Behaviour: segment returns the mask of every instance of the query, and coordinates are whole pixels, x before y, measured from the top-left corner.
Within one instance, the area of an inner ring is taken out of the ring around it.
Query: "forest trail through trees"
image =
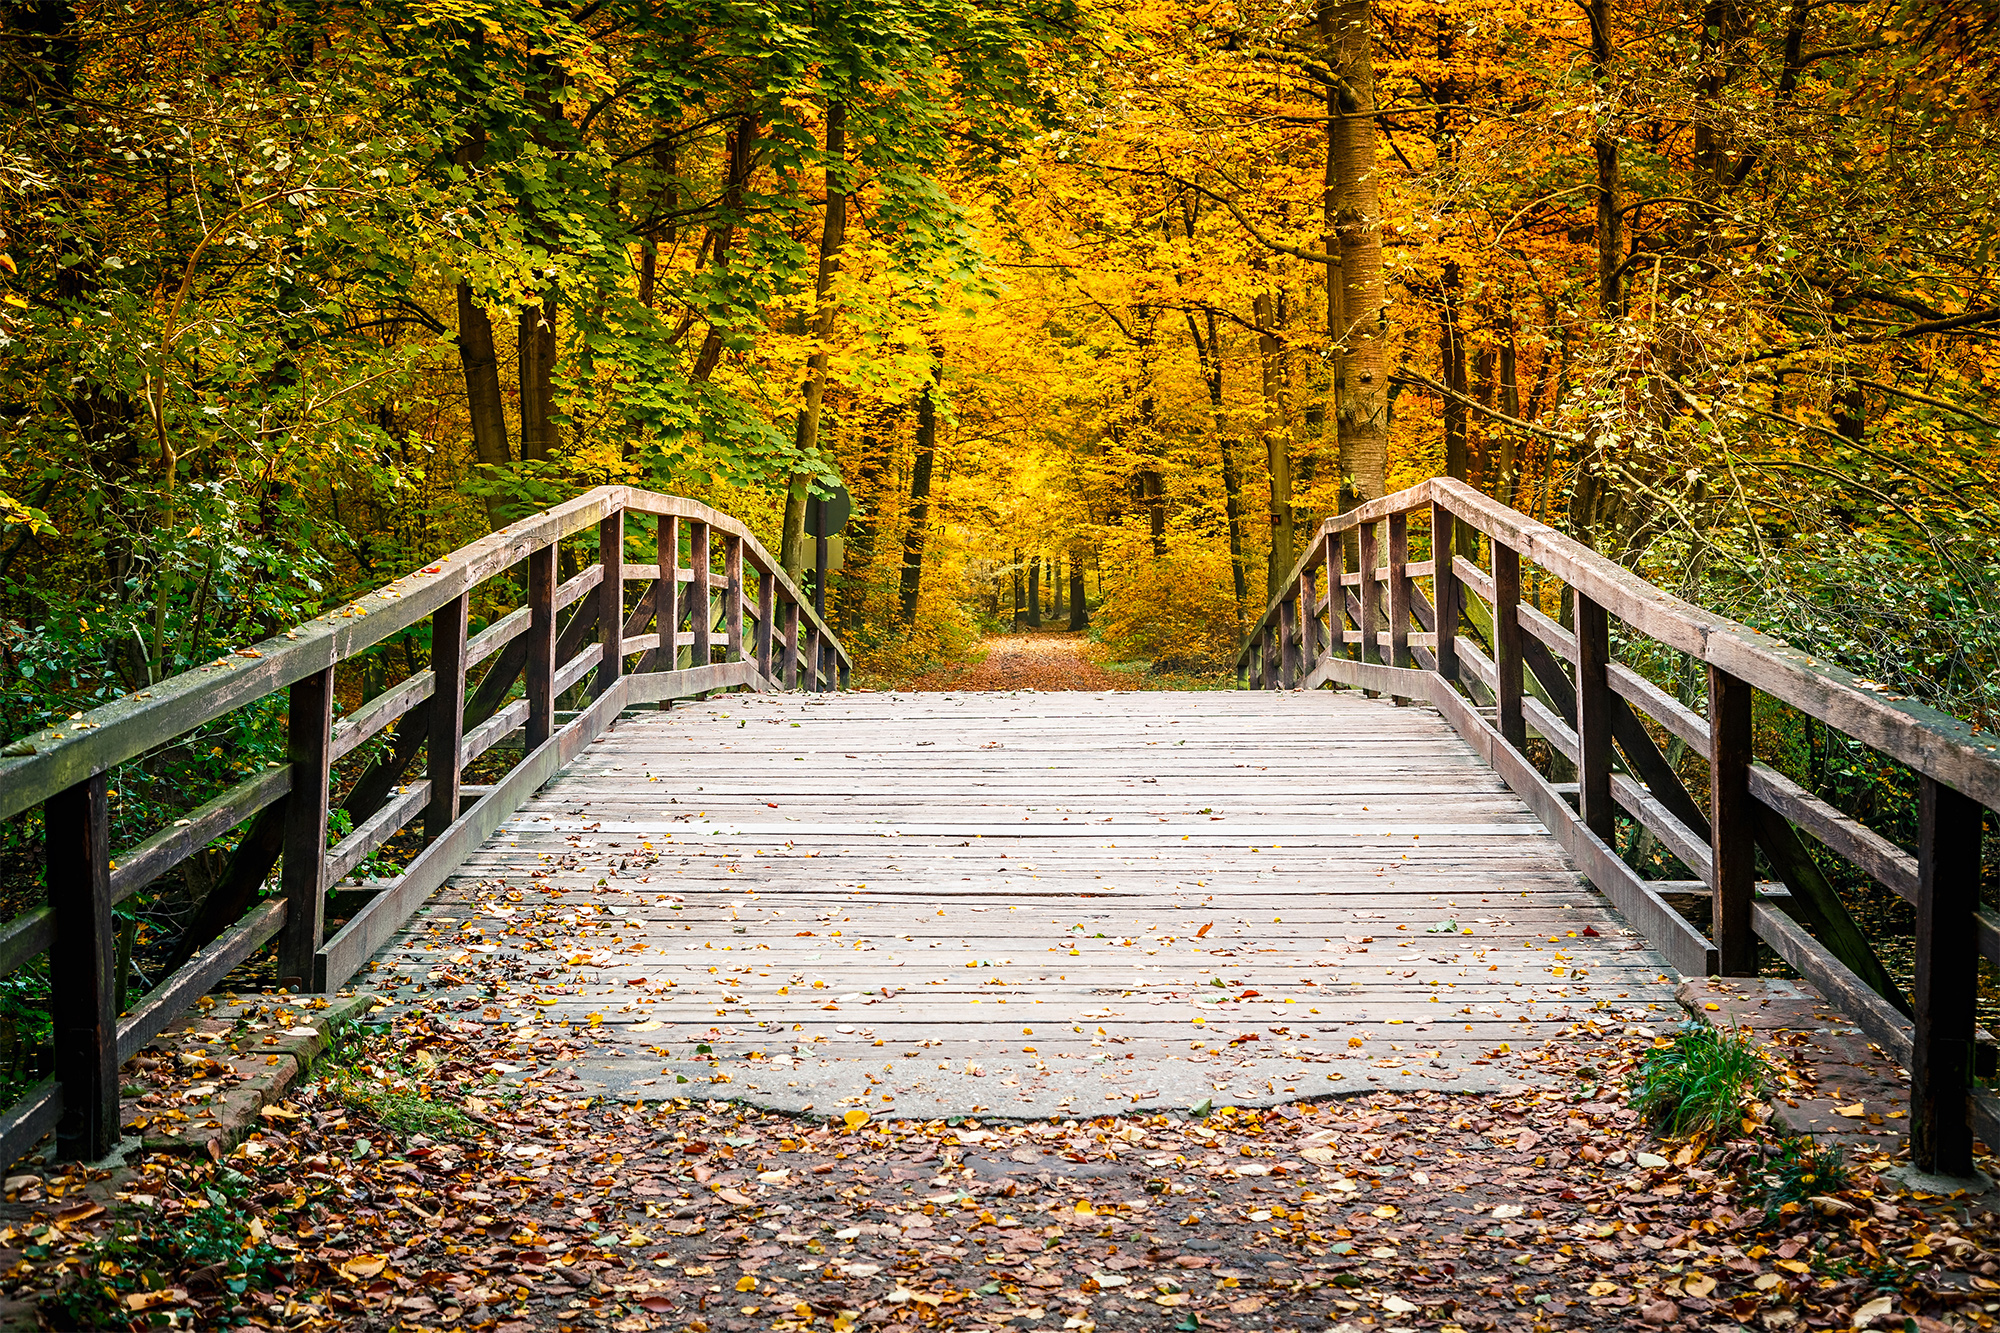
[[[1143,688],[1143,678],[1106,669],[1091,658],[1092,641],[1080,633],[1033,632],[989,637],[981,642],[982,656],[970,661],[943,665],[913,680],[907,688],[923,691],[998,691],[1023,689],[1073,691],[1128,691]]]

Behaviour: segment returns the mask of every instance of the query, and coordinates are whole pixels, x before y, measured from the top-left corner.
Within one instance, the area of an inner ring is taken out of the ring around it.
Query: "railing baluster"
[[[776,575],[769,569],[759,569],[758,575],[757,626],[755,644],[755,653],[759,672],[768,680],[771,675],[773,648],[773,616],[775,603]]]
[[[706,523],[695,521],[690,524],[690,559],[691,577],[689,597],[692,640],[692,667],[704,667],[711,664],[713,614],[710,583],[711,571],[710,528]]]
[[[1579,810],[1583,824],[1606,845],[1615,847],[1615,811],[1611,795],[1612,736],[1614,698],[1608,683],[1609,647],[1609,618],[1605,608],[1582,594],[1576,596],[1575,626],[1577,647],[1575,674],[1579,752]]]
[[[462,593],[433,613],[431,667],[434,677],[427,742],[427,776],[431,785],[424,823],[428,841],[441,837],[459,815],[460,753],[463,726],[469,593]]]
[[[1444,506],[1433,502],[1431,509],[1431,538],[1435,639],[1435,669],[1447,682],[1456,683],[1458,676],[1456,645],[1457,630],[1461,617],[1461,592],[1453,563],[1453,546],[1454,518]]]
[[[1721,976],[1754,976],[1757,972],[1757,942],[1752,919],[1755,872],[1755,822],[1748,783],[1752,754],[1752,686],[1712,665],[1708,669],[1711,781],[1711,853],[1713,866],[1714,936]]]
[[[656,660],[668,672],[679,668],[679,627],[684,601],[680,593],[679,521],[674,515],[662,515],[659,520],[657,540],[661,563],[661,578],[658,586],[656,615],[660,636],[660,645]]]
[[[119,1140],[119,1091],[117,1078],[115,934],[110,890],[108,796],[105,776],[100,772],[47,798],[43,806],[48,898],[54,920],[54,938],[49,950],[55,1075],[62,1089],[62,1109],[57,1131],[57,1149],[62,1158],[96,1160],[106,1155]]]
[[[805,688],[808,693],[820,692],[820,668],[821,664],[820,635],[816,621],[808,620],[805,635],[806,640],[804,656],[806,671]]]
[[[327,840],[330,799],[329,754],[336,669],[329,667],[295,682],[288,691],[287,748],[292,780],[285,803],[280,884],[288,906],[279,946],[279,979],[304,989],[320,989],[315,957],[323,941]],[[431,716],[439,707],[434,693]]]
[[[1299,676],[1299,653],[1294,637],[1295,623],[1297,619],[1297,603],[1295,597],[1287,597],[1277,606],[1278,614],[1277,636],[1280,656],[1279,679],[1281,688],[1290,689],[1296,686]]]
[[[1408,541],[1407,514],[1399,511],[1388,519],[1388,542],[1390,665],[1408,669],[1412,664],[1408,641],[1411,599],[1408,572]]]
[[[744,660],[744,626],[745,596],[742,539],[732,534],[724,534],[724,575],[726,582],[724,602],[725,628],[725,661],[733,663]]]
[[[1984,807],[1933,778],[1923,777],[1920,786],[1915,976],[1912,996],[1915,1026],[1911,1064],[1912,1096],[1911,1154],[1920,1171],[1952,1177],[1970,1177],[1974,1169],[1968,1098],[1972,1088],[1979,946],[1974,914],[1979,902]]]
[[[1300,672],[1308,676],[1318,664],[1319,651],[1316,588],[1317,580],[1314,566],[1309,562],[1302,570],[1299,590],[1297,619],[1300,642]]]
[[[780,684],[783,689],[790,690],[797,688],[799,683],[799,635],[800,605],[788,595],[783,606],[780,630]]]
[[[1517,750],[1525,750],[1526,730],[1522,703],[1523,681],[1522,632],[1518,610],[1520,598],[1520,560],[1516,551],[1496,540],[1492,544],[1494,595],[1493,613],[1495,656],[1497,679],[1497,724],[1503,738]]]
[[[553,544],[531,551],[528,558],[528,597],[531,615],[523,682],[529,709],[525,732],[525,751],[532,752],[553,735],[556,628],[554,596],[557,585],[557,549]]]
[[[1377,526],[1373,522],[1359,525],[1357,549],[1360,580],[1358,588],[1359,618],[1358,628],[1361,638],[1359,661],[1369,663],[1382,661],[1379,644],[1377,563],[1378,559]]]
[[[618,681],[623,669],[623,634],[626,618],[624,606],[623,509],[614,511],[601,521],[599,528],[599,558],[604,572],[597,591],[599,602],[600,639],[603,645],[603,655],[595,674],[591,694],[593,698],[600,697]]]

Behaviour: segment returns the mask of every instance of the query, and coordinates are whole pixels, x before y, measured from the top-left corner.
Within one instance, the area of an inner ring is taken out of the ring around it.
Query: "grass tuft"
[[[1699,1023],[1686,1023],[1667,1044],[1649,1049],[1630,1078],[1631,1103],[1659,1132],[1671,1137],[1698,1136],[1719,1139],[1738,1133],[1749,1103],[1763,1091],[1768,1073],[1767,1063],[1745,1032],[1723,1032]]]

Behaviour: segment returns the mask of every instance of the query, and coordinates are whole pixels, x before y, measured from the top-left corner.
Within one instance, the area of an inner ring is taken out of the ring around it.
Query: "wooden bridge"
[[[1977,959],[2000,958],[2000,925],[1978,901],[1981,821],[2000,800],[2000,760],[1986,738],[1673,597],[1467,487],[1440,479],[1328,521],[1249,638],[1239,668],[1262,693],[901,695],[845,691],[849,659],[762,547],[728,516],[686,501],[614,486],[518,524],[316,621],[8,746],[0,763],[0,818],[42,819],[50,902],[0,929],[0,972],[50,954],[55,1075],[0,1117],[0,1155],[11,1162],[53,1129],[62,1154],[96,1158],[118,1140],[118,1065],[275,938],[278,975],[307,990],[415,985],[494,1022],[593,1021],[615,1038],[575,1076],[621,1093],[669,1095],[680,1083],[798,1110],[1043,1115],[1218,1099],[1247,1102],[1389,1086],[1484,1087],[1494,1044],[1547,1037],[1569,1022],[1671,1022],[1674,974],[1753,974],[1763,944],[1826,993],[1911,1071],[1917,1163],[1963,1175],[1975,1133],[1999,1143],[1991,1101],[1974,1086]],[[108,781],[126,766],[282,691],[290,762],[252,775],[133,848],[109,845]],[[1793,708],[1909,767],[1922,794],[1916,849],[1897,847],[1755,760],[1758,709]],[[170,977],[119,1013],[113,908],[218,839],[232,850]],[[1899,994],[1818,866],[1842,857],[1918,905],[1915,994]],[[524,1009],[455,994],[452,959],[566,933],[565,968]],[[359,654],[428,619],[431,667],[335,719],[335,704]],[[1620,824],[1649,829],[1688,877],[1643,880],[1617,849]],[[358,892],[338,886],[398,835],[421,844],[396,878]]]

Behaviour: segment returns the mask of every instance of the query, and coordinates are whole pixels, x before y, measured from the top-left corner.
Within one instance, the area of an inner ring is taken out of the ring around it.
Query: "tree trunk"
[[[1241,480],[1234,458],[1232,444],[1224,430],[1223,376],[1216,312],[1210,309],[1205,312],[1206,337],[1190,311],[1187,316],[1192,341],[1195,347],[1210,401],[1211,421],[1220,455],[1227,540],[1231,561],[1238,636],[1242,633],[1247,595],[1247,580],[1242,548]]]
[[[837,310],[831,298],[831,287],[844,241],[847,221],[847,197],[844,191],[845,103],[831,100],[827,106],[824,149],[826,199],[815,286],[814,349],[809,356],[804,401],[796,418],[795,451],[803,460],[817,450],[829,361],[828,345],[834,333]],[[780,560],[796,583],[805,560],[803,527],[808,487],[805,473],[794,473],[788,486]]]
[[[1338,0],[1321,8],[1322,32],[1335,41],[1334,59],[1346,85],[1334,125],[1335,183],[1342,285],[1336,425],[1343,489],[1341,510],[1384,494],[1388,439],[1388,362],[1390,347],[1381,244],[1381,213],[1376,165],[1377,142],[1370,0]]]
[[[1622,312],[1619,271],[1623,259],[1618,202],[1619,164],[1618,143],[1610,123],[1610,68],[1613,55],[1610,0],[1589,0],[1588,12],[1591,34],[1591,56],[1593,71],[1604,104],[1593,140],[1596,169],[1596,231],[1599,307],[1604,320],[1615,320]]]
[[[900,620],[906,625],[913,622],[919,599],[923,559],[928,528],[929,500],[935,453],[935,414],[934,387],[938,381],[938,369],[934,369],[932,384],[926,385],[918,404],[916,453],[913,465],[907,528],[905,533],[899,595]]]
[[[726,181],[720,217],[712,229],[711,262],[716,269],[724,268],[733,245],[736,224],[744,204],[744,193],[755,162],[759,128],[755,116],[742,116],[726,140]],[[694,383],[708,380],[721,359],[723,332],[711,321],[689,376]]]
[[[477,462],[490,466],[503,466],[512,462],[492,324],[485,308],[476,302],[470,283],[461,280],[456,286],[458,333],[456,340],[466,391],[469,420]],[[454,153],[454,162],[463,167],[475,164],[485,155],[484,129],[475,129]],[[498,527],[503,520],[504,503],[498,495],[489,495],[486,502],[490,519]]]
[[[1036,555],[1030,557],[1028,567],[1027,590],[1027,623],[1030,628],[1040,628],[1042,624],[1040,587],[1041,557]]]
[[[1022,560],[1021,552],[1017,549],[1012,553],[1011,572],[1013,603],[1013,612],[1010,627],[1015,630],[1021,629],[1025,613],[1022,576],[1021,572]]]
[[[1070,554],[1068,589],[1069,593],[1069,613],[1068,628],[1073,631],[1081,631],[1087,627],[1088,620],[1081,548],[1072,546]]]
[[[543,291],[541,303],[524,303],[518,316],[517,339],[519,396],[521,420],[520,448],[522,461],[553,458],[559,447],[558,428],[554,420],[553,377],[557,357],[555,290],[551,287]]]
[[[1057,620],[1066,618],[1065,590],[1062,555],[1058,553],[1051,560],[1052,617]]]
[[[1262,434],[1268,459],[1270,544],[1267,572],[1266,601],[1276,596],[1295,559],[1292,497],[1291,493],[1289,415],[1282,361],[1283,347],[1275,326],[1276,314],[1274,295],[1267,290],[1253,298],[1253,313],[1258,328],[1262,391],[1265,410]]]

